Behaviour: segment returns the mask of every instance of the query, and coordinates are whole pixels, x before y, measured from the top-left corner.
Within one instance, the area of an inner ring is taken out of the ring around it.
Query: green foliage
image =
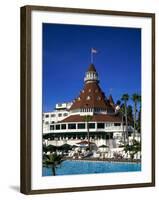
[[[57,155],[55,152],[54,154],[46,155],[46,159],[44,163],[47,165],[52,164],[56,165],[55,166],[60,164],[62,161],[62,156],[61,155]]]
[[[132,145],[127,144],[124,149],[125,152],[129,152],[132,159],[134,158],[134,156],[137,152],[141,151],[141,146],[140,142],[139,142],[135,140],[134,139]]]
[[[52,167],[52,171],[54,176],[56,175],[56,170],[55,170],[58,166],[59,165],[63,162],[62,156],[61,155],[57,155],[55,152],[54,154],[46,155],[45,155],[43,159],[44,159],[43,163],[47,166],[51,166]]]
[[[133,120],[133,112],[132,107],[133,106],[129,105],[127,107],[127,115],[129,123],[130,124],[132,125],[133,123],[132,124]]]
[[[88,122],[92,120],[92,116],[88,115],[87,115],[85,116],[84,117],[84,121]]]
[[[127,102],[129,100],[129,96],[126,92],[126,94],[123,94],[121,100],[125,102]]]
[[[57,150],[57,147],[53,145],[49,145],[47,146],[43,146],[43,152],[49,152],[47,151],[53,152]]]

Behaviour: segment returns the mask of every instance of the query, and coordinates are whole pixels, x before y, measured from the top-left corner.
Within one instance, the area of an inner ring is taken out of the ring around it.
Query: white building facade
[[[120,107],[115,105],[113,99],[111,95],[107,98],[104,93],[101,89],[99,85],[99,81],[98,74],[93,64],[91,64],[88,69],[84,78],[84,88],[77,97],[72,102],[66,103],[56,104],[55,110],[53,112],[49,112],[43,113],[43,139],[45,144],[47,145],[51,144],[57,146],[62,145],[66,143],[71,145],[75,145],[80,142],[89,140],[90,142],[95,143],[97,147],[104,144],[111,148],[115,148],[119,147],[125,136],[126,126],[124,125],[120,111]],[[128,126],[128,131],[130,135],[133,131],[132,126]]]

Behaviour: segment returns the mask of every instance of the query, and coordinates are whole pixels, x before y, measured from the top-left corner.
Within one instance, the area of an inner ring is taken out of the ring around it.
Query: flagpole
[[[93,65],[93,53],[91,48],[91,62]]]

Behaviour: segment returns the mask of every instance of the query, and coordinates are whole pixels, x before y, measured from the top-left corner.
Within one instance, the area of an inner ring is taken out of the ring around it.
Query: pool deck
[[[130,159],[122,159],[108,158],[84,158],[78,159],[80,158],[74,158],[74,159],[71,157],[67,157],[63,158],[63,160],[67,160],[78,161],[87,161],[94,162],[92,161],[97,162],[117,162],[121,163],[119,162],[132,163],[141,163],[141,160],[137,159],[134,160]]]

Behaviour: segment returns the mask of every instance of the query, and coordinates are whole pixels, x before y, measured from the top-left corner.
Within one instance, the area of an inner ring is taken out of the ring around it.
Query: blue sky
[[[79,95],[79,91],[84,87],[84,76],[91,62],[90,49],[93,47],[100,51],[94,55],[94,64],[99,75],[100,85],[107,97],[111,93],[115,101],[121,98],[123,93],[127,93],[131,95],[136,92],[141,93],[141,29],[133,28],[104,27],[94,26],[67,25],[53,24],[43,24],[43,110],[44,112],[53,110],[56,103],[65,102],[69,102]]]

